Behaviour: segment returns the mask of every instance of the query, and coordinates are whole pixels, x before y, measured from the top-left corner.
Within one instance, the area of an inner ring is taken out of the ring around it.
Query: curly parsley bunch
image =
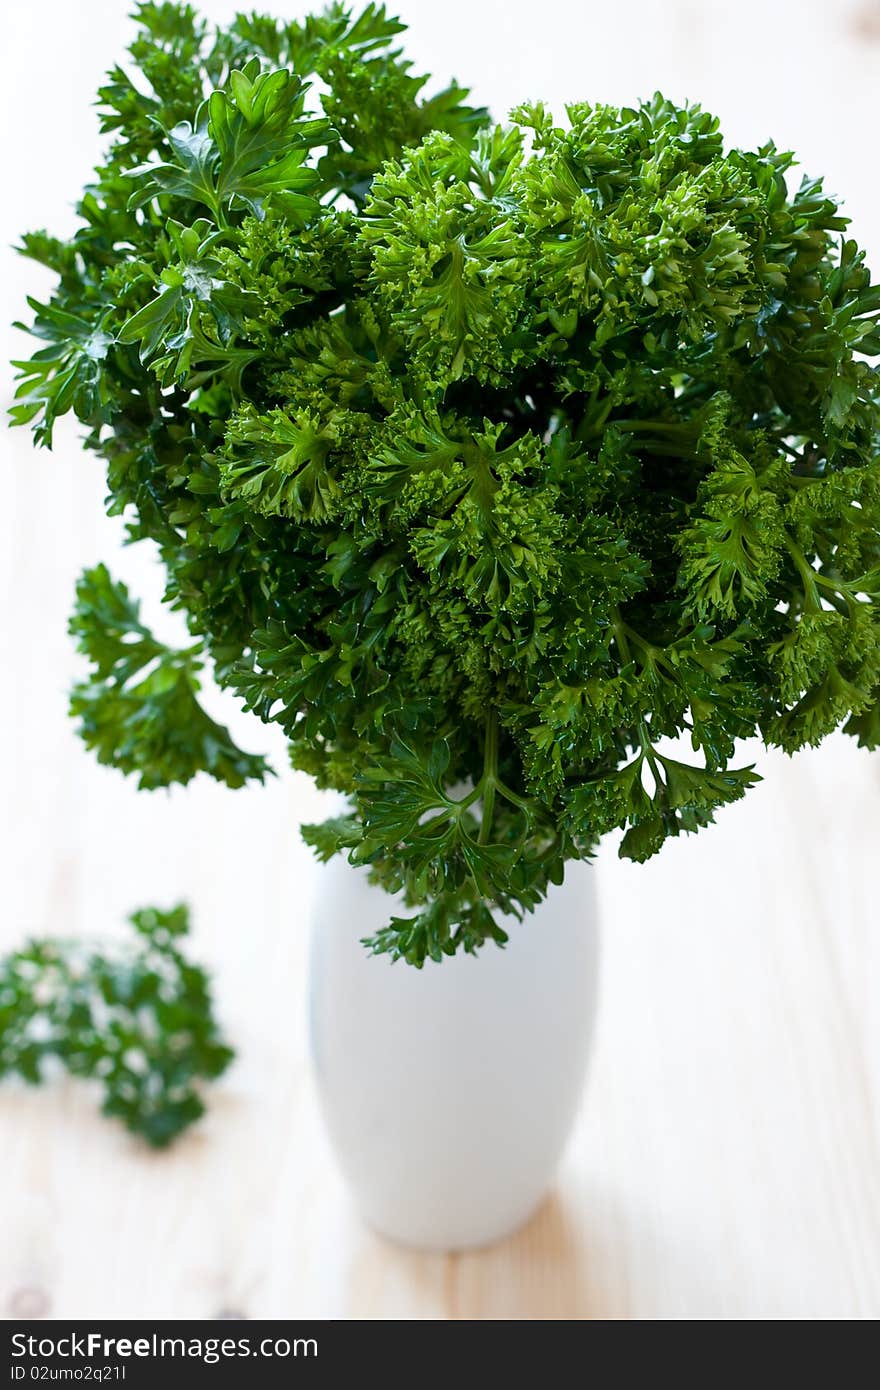
[[[73,410],[108,467],[111,511],[128,515],[132,537],[156,541],[168,571],[167,601],[186,612],[196,645],[164,652],[103,567],[82,577],[73,627],[95,673],[73,696],[87,741],[150,788],[206,771],[234,785],[266,771],[198,706],[198,667],[210,658],[218,681],[288,736],[294,766],[350,796],[350,814],[304,831],[323,859],[342,851],[410,905],[370,945],[416,964],[503,937],[496,914],[528,911],[609,830],[624,828],[621,853],[641,861],[672,835],[699,829],[757,780],[752,769],[734,766],[736,740],[756,733],[791,752],[842,726],[868,748],[880,742],[880,470],[878,466],[880,295],[835,203],[815,180],[794,181],[790,153],[726,151],[715,118],[657,97],[634,109],[573,104],[563,128],[535,105],[498,128],[455,85],[430,98],[394,45],[401,26],[372,4],[354,19],[338,5],[299,25],[246,15],[211,35],[188,6],[141,4],[137,82],[117,69],[100,94],[111,151],[81,203],[81,226],[69,243],[30,234],[23,249],[58,272],[58,289],[33,326],[47,344],[25,365],[15,416],[49,444],[55,416]],[[668,739],[689,733],[693,757],[671,756]]]

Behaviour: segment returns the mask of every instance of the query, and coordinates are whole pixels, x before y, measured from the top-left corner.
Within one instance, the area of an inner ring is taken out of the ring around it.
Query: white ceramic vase
[[[548,1190],[580,1103],[596,1007],[598,946],[592,871],[585,865],[570,866],[564,883],[525,921],[503,921],[511,940],[503,950],[489,942],[477,957],[461,955],[418,969],[367,954],[359,941],[388,922],[393,906],[388,896],[368,883],[365,873],[338,859],[322,870],[314,913],[311,949],[311,1036],[320,1102],[333,1147],[362,1216],[377,1232],[421,1249],[452,1250],[483,1245],[505,1236],[529,1218]]]

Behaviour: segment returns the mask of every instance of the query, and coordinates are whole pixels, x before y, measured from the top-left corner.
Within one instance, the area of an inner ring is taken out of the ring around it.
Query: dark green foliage
[[[77,585],[77,601],[69,630],[92,665],[88,678],[72,688],[70,714],[80,720],[80,733],[88,747],[96,750],[99,761],[139,776],[139,787],[147,789],[187,783],[200,770],[236,789],[251,779],[263,780],[269,769],[261,757],[245,753],[234,744],[227,729],[212,720],[197,702],[200,643],[180,651],[164,647],[139,620],[139,604],[130,599],[126,586],[112,580],[103,564],[83,574]]]
[[[45,1079],[50,1065],[61,1065],[72,1075],[98,1082],[103,1088],[102,1110],[155,1147],[164,1147],[205,1112],[200,1093],[201,1082],[219,1077],[235,1055],[222,1039],[213,1016],[207,975],[183,956],[178,944],[189,928],[187,909],[181,905],[167,912],[146,907],[129,918],[137,936],[132,949],[109,955],[79,942],[41,939],[0,960],[0,1077],[16,1074],[34,1085]]]
[[[305,833],[323,859],[342,851],[410,905],[371,944],[416,964],[502,937],[492,913],[527,912],[606,831],[624,829],[621,853],[642,861],[672,836],[704,826],[757,779],[735,763],[737,741],[757,732],[791,752],[840,727],[875,748],[880,720],[880,468],[878,464],[880,298],[835,201],[774,147],[726,151],[714,117],[656,96],[635,109],[575,104],[563,129],[536,105],[497,128],[454,86],[431,98],[396,47],[401,26],[373,4],[354,19],[338,5],[298,25],[245,15],[214,35],[186,7],[141,5],[135,83],[117,69],[100,95],[111,150],[81,206],[82,226],[68,245],[35,233],[23,250],[58,270],[60,287],[35,324],[48,345],[24,368],[15,416],[48,444],[55,416],[73,410],[108,465],[111,511],[127,514],[133,538],[157,541],[168,572],[168,601],[184,610],[199,647],[156,658],[177,692],[170,699],[128,667],[153,643],[124,593],[93,574],[82,591],[76,630],[96,665],[95,683],[74,696],[89,741],[149,785],[206,768],[233,782],[263,769],[204,726],[193,698],[193,659],[204,650],[222,683],[289,738],[293,765],[350,797],[350,814]],[[686,734],[692,758],[663,741]]]

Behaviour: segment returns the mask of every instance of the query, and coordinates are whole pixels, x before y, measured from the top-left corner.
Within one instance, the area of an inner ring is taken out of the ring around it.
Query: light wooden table
[[[0,688],[3,798],[0,951],[31,931],[112,934],[134,905],[189,898],[196,918],[192,951],[214,970],[219,1008],[240,1060],[212,1094],[208,1119],[165,1156],[149,1154],[95,1113],[93,1098],[75,1084],[34,1092],[0,1088],[0,1316],[87,1317],[340,1316],[354,1318],[876,1318],[880,1313],[880,1013],[880,925],[874,897],[880,816],[880,762],[841,737],[795,761],[750,749],[767,781],[696,840],[673,843],[645,868],[619,863],[610,844],[597,862],[604,932],[602,1003],[594,1062],[581,1120],[554,1192],[528,1229],[494,1250],[454,1257],[424,1257],[389,1247],[362,1229],[350,1210],[316,1117],[304,1039],[304,929],[317,876],[295,826],[320,812],[316,793],[294,776],[234,796],[200,782],[184,793],[142,795],[82,751],[65,716],[65,693],[74,664],[64,628],[77,570],[101,557],[147,595],[152,618],[160,585],[148,557],[119,551],[118,532],[101,516],[99,471],[65,429],[52,456],[33,456],[23,435],[4,450],[0,558],[4,673]],[[615,6],[606,56],[587,63],[602,96],[688,84],[751,139],[775,128],[783,144],[801,130],[814,167],[832,167],[834,186],[847,186],[862,235],[880,246],[880,211],[873,179],[878,51],[869,6],[799,6],[746,4],[732,21],[728,6]],[[43,117],[24,77],[11,120],[18,129],[33,115],[27,147],[11,151],[31,216],[6,206],[2,243],[73,196],[93,147],[86,97],[122,42],[124,8],[103,0],[88,42],[101,35],[99,54],[85,53],[73,7],[16,6],[23,70],[36,51],[65,121]],[[508,35],[508,57],[481,92],[503,110],[508,90],[548,90],[556,71],[548,40],[525,56]],[[733,55],[759,22],[789,50],[771,89],[772,52],[759,50],[745,104]],[[833,98],[823,116],[798,75],[821,58]],[[424,52],[442,44],[440,20],[403,3]],[[271,747],[282,770],[283,749],[216,701],[247,747]],[[475,53],[498,25],[499,6],[471,7]],[[8,319],[19,309],[24,274],[13,264],[3,290]],[[452,58],[449,36],[436,68],[481,68]],[[570,40],[553,51],[575,73]],[[40,159],[61,148],[47,179]],[[637,47],[619,48],[625,30],[639,35]]]

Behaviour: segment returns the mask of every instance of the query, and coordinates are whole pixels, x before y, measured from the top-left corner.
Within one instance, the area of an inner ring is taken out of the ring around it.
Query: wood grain
[[[95,1113],[94,1098],[77,1085],[0,1092],[0,1316],[694,1319],[872,1319],[880,1316],[880,936],[875,894],[880,808],[880,763],[841,737],[793,761],[751,750],[767,780],[710,831],[642,868],[619,863],[610,844],[597,862],[604,931],[602,1001],[595,1056],[581,1120],[554,1192],[526,1230],[496,1249],[454,1257],[424,1257],[387,1246],[361,1227],[350,1209],[318,1124],[304,1041],[305,924],[318,876],[296,833],[297,822],[320,813],[317,793],[295,776],[234,796],[198,783],[187,793],[141,795],[82,751],[65,716],[65,693],[74,665],[65,627],[76,572],[101,557],[146,596],[151,617],[161,588],[151,557],[121,550],[119,531],[102,517],[99,470],[65,428],[51,457],[32,455],[24,436],[8,442],[3,463],[2,609],[3,863],[0,950],[31,932],[115,933],[125,913],[143,902],[190,899],[196,920],[193,950],[212,967],[222,1014],[240,1059],[213,1095],[208,1119],[167,1156],[150,1155]],[[873,106],[880,54],[866,6],[617,4],[598,43],[584,7],[548,1],[545,28],[521,45],[496,4],[468,8],[472,72],[490,39],[499,60],[478,94],[502,109],[524,91],[626,98],[657,85],[705,98],[741,138],[795,143],[847,190],[861,236],[880,248]],[[96,147],[87,100],[128,33],[123,6],[96,1],[86,50],[74,9],[34,2],[14,9],[21,70],[36,62],[64,120],[43,114],[23,78],[7,125],[32,120],[27,150],[11,150],[22,199],[3,208],[3,245],[26,223],[57,222],[57,207],[72,199]],[[459,67],[447,7],[399,6],[436,70]],[[23,273],[11,259],[3,290],[5,321],[20,312]],[[216,699],[246,746],[282,749]],[[816,71],[824,73],[826,102],[811,96]]]

